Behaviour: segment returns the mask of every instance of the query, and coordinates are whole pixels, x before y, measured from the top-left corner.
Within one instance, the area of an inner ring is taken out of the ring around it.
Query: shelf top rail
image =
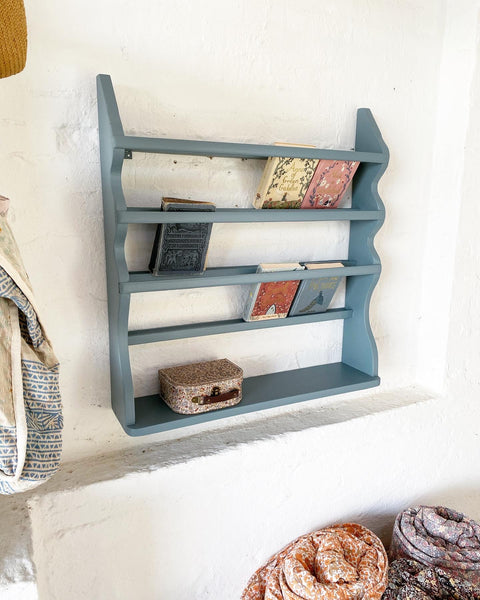
[[[122,211],[118,211],[117,215],[118,223],[240,223],[263,222],[341,221],[376,220],[383,218],[384,211],[354,209],[301,209],[262,210],[242,208],[218,208],[214,211],[192,211],[176,212],[162,211],[161,208],[133,207]]]
[[[262,159],[272,156],[279,157],[304,158],[338,160],[352,160],[373,163],[387,163],[388,157],[384,153],[370,152],[363,152],[352,150],[322,149],[274,145],[265,145],[222,142],[129,136],[124,134],[111,79],[109,75],[101,74],[96,77],[101,90],[106,110],[112,124],[113,142],[115,148],[133,152],[189,155],[196,156]],[[370,113],[369,109],[360,108],[357,112],[366,111]]]
[[[235,267],[217,267],[208,269],[203,273],[190,275],[167,273],[163,275],[155,276],[147,272],[129,272],[129,281],[119,283],[120,293],[132,293],[191,288],[210,287],[229,285],[237,285],[275,281],[281,281],[311,279],[317,279],[322,277],[339,276],[368,275],[380,273],[381,268],[380,264],[365,265],[349,266],[309,270],[265,272],[261,273],[256,272],[257,265],[251,265]]]
[[[374,163],[383,163],[385,160],[382,154],[378,153],[360,152],[353,150],[321,149],[286,146],[266,145],[206,141],[198,140],[189,140],[127,136],[114,136],[115,147],[138,152],[183,155],[232,158],[253,159],[265,159],[269,157],[282,157],[356,161]]]
[[[257,329],[265,329],[322,322],[334,320],[344,320],[352,317],[353,310],[344,308],[334,308],[323,312],[304,315],[292,316],[285,318],[270,319],[254,321],[245,321],[241,319],[235,319],[161,327],[128,331],[128,345],[134,345],[171,340],[197,337],[227,333],[249,331]]]

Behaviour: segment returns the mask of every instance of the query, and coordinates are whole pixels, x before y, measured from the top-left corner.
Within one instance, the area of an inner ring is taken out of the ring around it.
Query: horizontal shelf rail
[[[194,415],[182,415],[174,412],[163,403],[158,394],[135,399],[135,424],[127,425],[125,429],[129,435],[136,436],[164,431],[232,416],[337,394],[366,389],[379,385],[380,381],[379,376],[371,376],[344,363],[333,363],[325,365],[315,366],[245,378],[242,387],[242,399],[240,403],[232,407]]]
[[[342,276],[369,275],[379,273],[381,269],[380,264],[371,265],[350,266],[310,270],[256,273],[257,265],[233,267],[219,267],[208,269],[202,274],[176,274],[168,273],[164,275],[154,276],[148,272],[129,272],[129,281],[119,283],[119,292],[124,293],[134,293],[167,290],[249,284],[262,282],[313,279],[331,276]]]
[[[309,148],[302,147],[235,143],[194,140],[188,140],[131,136],[125,135],[116,135],[113,140],[115,148],[136,152],[199,156],[253,159],[265,159],[271,156],[299,158],[304,158],[338,160],[347,160],[371,163],[384,163],[389,159],[382,153],[347,150]]]
[[[339,308],[320,313],[275,319],[271,319],[247,322],[242,319],[238,319],[173,326],[130,331],[128,335],[128,345],[134,345],[196,337],[251,330],[313,323],[334,320],[338,320],[350,318],[353,312],[351,309]]]
[[[117,222],[121,224],[137,223],[141,224],[154,223],[236,223],[259,222],[291,222],[376,220],[384,218],[384,211],[376,210],[342,209],[242,209],[218,208],[214,211],[163,211],[159,208],[128,208],[127,210],[117,211]]]

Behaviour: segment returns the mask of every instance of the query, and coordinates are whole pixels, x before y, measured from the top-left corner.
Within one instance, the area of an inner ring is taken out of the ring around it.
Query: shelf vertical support
[[[124,428],[135,423],[134,395],[128,348],[128,320],[130,301],[130,293],[119,293],[119,283],[128,281],[129,277],[124,247],[128,224],[117,224],[117,211],[127,209],[121,183],[121,174],[125,153],[123,148],[115,148],[115,139],[124,135],[111,80],[108,75],[97,75],[99,133],[105,243],[109,329],[110,369],[112,408]]]
[[[370,110],[364,108],[357,110],[357,122],[355,147],[356,151],[381,153],[384,159],[382,163],[360,163],[353,185],[352,208],[356,209],[381,211],[379,219],[369,221],[352,221],[350,225],[349,253],[348,258],[360,264],[380,264],[380,258],[374,247],[374,238],[384,221],[384,206],[378,192],[378,183],[388,164],[389,152]],[[347,364],[371,376],[378,376],[378,353],[369,318],[370,301],[374,289],[378,281],[380,273],[347,278],[347,284],[345,306],[354,310],[352,318],[344,322],[342,361]]]

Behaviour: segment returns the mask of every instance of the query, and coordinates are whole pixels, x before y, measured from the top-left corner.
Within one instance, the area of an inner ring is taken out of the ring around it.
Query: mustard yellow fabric
[[[27,27],[25,11],[23,0],[0,0],[0,78],[4,78],[21,72],[25,67],[27,52]]]

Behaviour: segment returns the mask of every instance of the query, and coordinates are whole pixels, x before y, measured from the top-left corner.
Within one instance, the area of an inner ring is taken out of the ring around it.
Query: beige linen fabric
[[[7,200],[0,196],[0,493],[9,494],[25,490],[37,485],[52,475],[57,470],[60,458],[62,441],[61,434],[63,425],[58,376],[59,366],[50,342],[39,319],[30,282],[24,268],[17,245],[6,219]]]

